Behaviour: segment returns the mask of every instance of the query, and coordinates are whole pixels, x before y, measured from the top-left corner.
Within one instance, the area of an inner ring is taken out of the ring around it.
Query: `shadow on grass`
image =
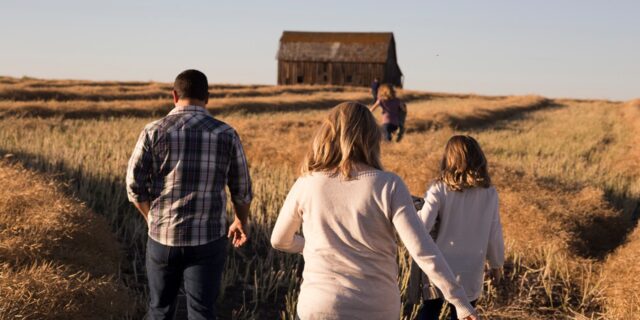
[[[570,229],[575,236],[571,244],[578,256],[602,261],[608,255],[624,243],[637,224],[637,220],[633,216],[634,209],[638,210],[640,199],[632,197],[628,193],[611,190],[606,190],[602,196],[602,204],[597,198],[585,206],[585,211],[570,217],[567,221],[570,225]],[[569,196],[577,194],[582,191],[583,187],[578,185],[568,185],[552,178],[538,178],[538,184],[551,191],[560,190],[567,192]]]
[[[87,93],[57,90],[54,88],[47,88],[46,85],[39,88],[26,90],[22,89],[0,90],[0,100],[7,100],[23,102],[32,101],[93,101],[91,102],[125,100],[132,101],[165,99],[169,102],[172,98],[171,94],[172,86],[168,86],[164,88],[150,88],[149,92],[143,93],[130,92],[110,93],[97,93],[93,92]],[[270,97],[288,94],[301,95],[307,95],[320,92],[328,92],[326,93],[354,91],[346,87],[320,87],[316,88],[298,87],[282,87],[284,88],[268,91],[223,91],[230,88],[219,88],[215,87],[211,89],[209,96],[211,99],[222,98]],[[91,86],[100,86],[107,87],[111,85],[94,84]],[[77,89],[81,90],[82,86]],[[246,89],[253,89],[249,87]]]
[[[408,121],[406,133],[420,133],[445,127],[461,130],[481,130],[494,125],[496,122],[509,119],[513,120],[521,118],[532,112],[538,111],[544,109],[561,108],[565,106],[544,98],[539,102],[533,104],[523,105],[515,105],[494,109],[479,109],[468,115],[459,115],[444,113],[434,115],[434,119]]]
[[[167,114],[173,107],[171,100],[167,98],[167,102],[151,108],[120,107],[112,109],[103,107],[89,108],[52,108],[45,106],[46,102],[35,102],[31,105],[15,108],[0,110],[0,119],[11,117],[39,117],[43,118],[58,117],[66,119],[92,119],[104,117],[161,117]],[[214,99],[210,99],[208,110],[213,116],[220,116],[238,113],[245,114],[256,114],[321,110],[327,110],[347,100],[333,98],[329,95],[326,99],[306,99],[302,97],[298,100],[272,102],[258,101],[251,101],[225,102],[222,106]],[[429,94],[423,93],[409,93],[402,97],[407,102],[431,98]],[[363,98],[354,101],[367,105],[371,103],[371,99]]]

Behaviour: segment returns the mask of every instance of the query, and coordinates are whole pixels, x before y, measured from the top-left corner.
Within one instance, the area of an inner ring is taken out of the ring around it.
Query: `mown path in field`
[[[470,132],[478,136],[494,163],[510,168],[515,173],[525,173],[519,177],[504,177],[502,190],[513,190],[524,184],[517,197],[504,199],[508,207],[513,202],[512,208],[502,211],[505,218],[514,215],[511,222],[505,222],[507,236],[512,239],[520,239],[515,243],[530,244],[516,251],[529,253],[549,244],[555,244],[560,257],[565,257],[566,267],[560,263],[558,270],[565,269],[574,276],[568,277],[579,289],[577,299],[565,299],[567,305],[559,305],[569,312],[581,307],[587,301],[594,308],[584,308],[585,316],[611,318],[613,297],[602,293],[607,290],[612,280],[602,274],[608,256],[626,241],[636,222],[630,216],[640,196],[640,180],[637,172],[622,163],[628,163],[628,153],[639,148],[629,133],[634,131],[634,126],[623,118],[624,106],[619,103],[609,103],[602,101],[583,101],[561,100],[556,102],[560,107],[537,112],[524,119],[502,123],[488,130]],[[640,282],[630,276],[631,269],[618,276],[637,286]],[[538,211],[543,214],[534,215],[531,211]]]

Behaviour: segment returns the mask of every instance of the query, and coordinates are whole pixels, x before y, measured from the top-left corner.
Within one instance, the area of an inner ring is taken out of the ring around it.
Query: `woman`
[[[372,113],[376,108],[381,107],[382,111],[382,127],[385,139],[391,142],[392,133],[399,129],[396,141],[398,142],[402,139],[404,132],[404,123],[406,118],[407,110],[406,105],[400,100],[396,96],[395,90],[393,86],[389,84],[382,84],[378,92],[378,99],[370,109]]]
[[[393,229],[397,230],[409,253],[440,289],[464,319],[476,319],[474,308],[469,304],[464,291],[457,283],[433,241],[421,225],[407,187],[397,175],[382,170],[380,159],[380,134],[374,118],[365,105],[350,102],[340,104],[331,110],[314,139],[312,146],[303,163],[303,175],[295,182],[284,203],[272,233],[271,242],[274,248],[293,253],[302,253],[305,261],[300,295],[298,300],[297,313],[301,320],[320,319],[382,319],[398,319],[400,314],[400,293],[398,287],[397,244]],[[305,236],[296,234],[301,225]]]

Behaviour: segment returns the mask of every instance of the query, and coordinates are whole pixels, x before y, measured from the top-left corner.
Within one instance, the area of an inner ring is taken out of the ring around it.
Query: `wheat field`
[[[400,174],[414,195],[422,195],[435,175],[445,143],[452,134],[469,134],[477,138],[487,154],[492,176],[498,190],[507,251],[506,280],[497,287],[487,280],[479,306],[482,316],[491,319],[609,319],[632,318],[640,312],[639,271],[640,231],[635,226],[640,196],[640,101],[618,102],[595,100],[550,99],[537,96],[478,96],[400,90],[400,97],[408,102],[407,134],[401,143],[384,143],[382,147],[384,169]],[[145,284],[144,257],[146,225],[126,199],[124,176],[129,155],[143,126],[170,110],[170,84],[138,82],[98,82],[0,77],[0,156],[27,168],[29,179],[53,178],[66,196],[82,201],[74,206],[86,206],[85,214],[102,216],[122,251],[115,279],[135,296],[132,307],[112,304],[114,318],[140,318],[144,311]],[[236,128],[243,142],[251,168],[255,197],[252,207],[249,245],[238,250],[230,248],[219,303],[222,319],[293,319],[303,264],[302,257],[271,250],[268,240],[280,206],[298,174],[298,167],[313,134],[328,109],[342,101],[371,102],[367,89],[345,87],[212,85],[209,107],[212,114]],[[10,318],[6,310],[20,308],[26,317],[36,318],[44,303],[41,299],[10,300],[3,295],[0,302],[0,318]],[[408,256],[400,245],[398,262],[400,266],[399,284],[403,293],[402,319],[411,319],[419,307],[403,303],[408,276]],[[0,248],[0,265],[24,255],[8,242]],[[5,221],[11,206],[0,204],[0,236],[10,223]],[[40,275],[7,273],[0,281],[12,278]],[[1,191],[0,199],[14,199],[10,193]]]

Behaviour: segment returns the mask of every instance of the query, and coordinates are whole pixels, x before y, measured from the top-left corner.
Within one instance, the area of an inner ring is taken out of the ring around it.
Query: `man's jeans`
[[[227,238],[222,238],[200,246],[182,247],[172,247],[163,245],[149,238],[147,242],[146,267],[149,286],[149,305],[147,319],[172,319],[174,315],[176,306],[176,298],[182,281],[184,280],[184,287],[186,294],[188,316],[190,320],[201,319],[216,319],[215,303],[218,296],[222,273],[226,258]]]

